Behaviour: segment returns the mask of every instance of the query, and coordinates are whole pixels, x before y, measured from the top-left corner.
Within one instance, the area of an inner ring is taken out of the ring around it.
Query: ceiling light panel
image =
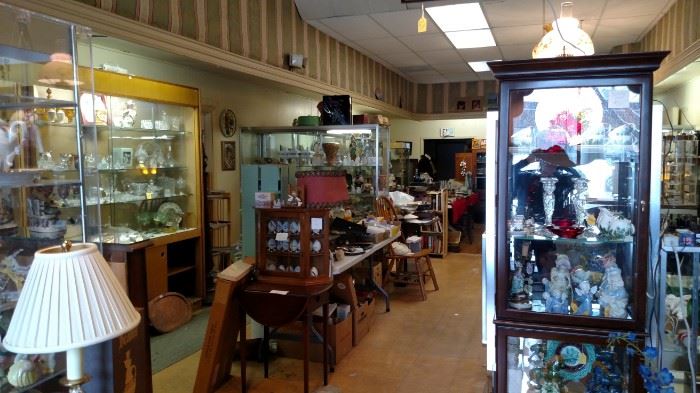
[[[485,72],[490,71],[490,69],[486,61],[480,61],[476,62],[468,62],[470,68],[475,72]],[[491,60],[494,61],[500,61],[500,59],[496,59],[498,60]]]
[[[492,33],[489,29],[482,29],[478,30],[472,30],[448,32],[445,33],[448,38],[457,49],[491,47],[496,46]]]
[[[485,29],[489,27],[479,3],[468,3],[464,4],[459,4],[435,7],[428,7],[425,9],[438,26],[444,32],[450,32],[466,30]]]

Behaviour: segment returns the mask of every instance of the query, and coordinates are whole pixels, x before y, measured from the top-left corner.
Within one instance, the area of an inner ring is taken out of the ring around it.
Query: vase
[[[326,157],[326,161],[327,165],[332,166],[337,162],[337,154],[340,146],[339,143],[327,142],[322,143],[322,148],[324,152]]]
[[[575,178],[574,181],[574,190],[575,194],[574,201],[574,206],[576,214],[576,219],[577,225],[581,225],[586,218],[587,214],[585,207],[588,195],[588,180],[581,178]]]
[[[553,177],[544,177],[540,179],[540,180],[543,185],[543,203],[545,215],[545,225],[547,226],[552,225],[552,217],[553,215],[555,202],[554,193],[558,179]]]

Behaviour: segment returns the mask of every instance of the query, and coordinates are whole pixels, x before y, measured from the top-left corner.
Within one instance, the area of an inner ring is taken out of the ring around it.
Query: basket
[[[166,333],[174,330],[188,322],[192,316],[192,307],[190,302],[181,294],[174,292],[166,292],[149,301],[149,319],[152,326],[158,331],[162,333]]]

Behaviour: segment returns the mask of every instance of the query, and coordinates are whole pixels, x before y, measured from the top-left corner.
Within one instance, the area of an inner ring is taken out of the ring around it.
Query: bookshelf
[[[422,226],[421,233],[423,248],[431,249],[430,256],[444,257],[447,253],[448,239],[448,233],[447,190],[442,190],[438,191],[433,191],[426,193],[429,199],[435,216],[431,222]]]

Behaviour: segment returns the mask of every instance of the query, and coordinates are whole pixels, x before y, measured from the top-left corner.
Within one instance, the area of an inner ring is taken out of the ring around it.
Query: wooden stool
[[[423,301],[427,299],[424,282],[427,282],[427,277],[430,276],[435,290],[440,290],[437,281],[431,262],[429,249],[423,249],[418,252],[408,255],[390,255],[389,271],[391,271],[392,266],[396,265],[396,270],[394,282],[413,285],[418,284]],[[409,271],[408,267],[409,262],[415,265],[415,271]]]

